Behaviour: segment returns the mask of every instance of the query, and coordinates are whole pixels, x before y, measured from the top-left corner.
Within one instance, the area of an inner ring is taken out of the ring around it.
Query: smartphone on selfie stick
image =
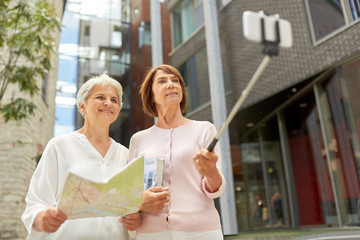
[[[264,48],[263,49],[264,58],[244,90],[242,92],[240,97],[235,104],[227,118],[206,150],[212,151],[224,131],[229,124],[239,109],[260,76],[270,61],[270,57],[279,55],[279,47],[290,48],[292,45],[292,36],[291,25],[287,20],[281,19],[278,14],[274,15],[270,15],[263,11],[258,12],[246,11],[243,14],[243,33],[246,38],[251,41],[263,44]]]

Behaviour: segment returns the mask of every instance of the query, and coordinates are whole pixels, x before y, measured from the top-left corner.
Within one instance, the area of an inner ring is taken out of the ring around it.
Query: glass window
[[[54,135],[56,136],[64,134],[71,132],[75,130],[75,114],[77,110],[78,109],[74,106],[76,105],[70,105],[58,104],[57,103],[55,113],[56,111],[55,118],[56,123],[54,126]]]
[[[323,38],[346,24],[343,12],[343,8],[342,4],[340,0],[307,0],[308,7],[309,9],[312,27],[315,41],[317,41],[322,38]]]
[[[261,152],[260,147],[259,137],[257,131],[253,131],[252,133],[242,138],[240,146],[242,164],[244,175],[244,180],[246,184],[246,188],[247,210],[246,214],[247,222],[247,229],[257,229],[265,227],[265,223],[264,218],[266,219],[263,210],[266,205],[265,200],[265,186],[262,168]]]
[[[184,78],[187,96],[187,107],[186,112],[189,112],[210,101],[210,92],[208,74],[207,56],[206,52],[206,48],[204,48],[189,59],[182,65],[178,68],[183,77]],[[198,87],[201,86],[201,89]]]
[[[343,225],[355,224],[359,222],[357,215],[357,203],[360,183],[353,149],[351,142],[349,129],[346,123],[346,119],[342,97],[339,79],[337,75],[333,75],[321,83],[321,87],[319,87],[319,97],[321,113],[323,116],[323,122],[327,147],[327,156],[330,162],[330,168],[336,193],[338,213]]]
[[[261,138],[261,147],[265,170],[266,194],[266,198],[263,211],[263,219],[265,227],[280,227],[289,226],[289,223],[287,211],[287,202],[285,180],[283,162],[280,145],[279,131],[276,116],[268,121],[260,124],[259,130]]]
[[[218,8],[220,8],[224,6],[233,0],[217,0],[217,4]]]
[[[113,47],[117,47],[121,48],[122,46],[122,34],[121,30],[119,26],[114,26],[114,27],[111,37],[111,44]]]
[[[129,0],[122,0],[121,3],[121,22],[130,23],[130,14],[131,10],[130,8],[130,4]],[[118,9],[115,9],[115,13],[117,10]]]
[[[233,146],[232,155],[237,156],[241,159],[241,165],[235,163],[238,162],[233,160],[235,193],[238,219],[238,226],[239,230],[257,229],[273,227],[282,227],[289,226],[287,199],[283,162],[280,145],[280,140],[277,121],[276,117],[273,118],[263,123],[248,134],[244,135],[240,138],[239,153],[236,154]]]
[[[328,157],[331,164],[331,169],[338,205],[339,218],[341,219],[343,225],[358,225],[359,223],[357,202],[358,203],[360,196],[360,156],[359,137],[360,129],[359,125],[360,113],[357,104],[359,97],[360,85],[358,80],[360,75],[359,69],[360,63],[359,59],[345,65],[338,69],[338,74],[335,74],[319,84],[319,100],[321,104],[326,139],[328,147]]]
[[[149,22],[146,22],[142,21],[139,26],[138,29],[138,47],[139,49],[142,48],[143,45],[151,45],[151,27]]]
[[[325,147],[320,126],[320,118],[317,109],[314,93],[311,91],[296,101],[290,106],[284,109],[284,118],[288,142],[289,152],[292,167],[290,175],[293,179],[295,188],[296,196],[294,200],[295,223],[299,226],[318,225],[339,225],[337,215],[334,195],[329,172],[329,164],[327,160]]]
[[[202,0],[185,0],[172,12],[173,32],[173,44],[175,49],[178,45],[186,40],[196,29],[204,23],[203,11],[202,6]]]
[[[210,90],[207,60],[207,56],[206,47],[201,49],[201,50],[191,57],[183,64],[178,68],[183,77],[185,82],[185,86],[187,94],[187,107],[186,112],[192,111],[204,104],[209,102],[211,97],[210,94]],[[226,55],[225,46],[221,48],[222,50],[223,72],[225,93],[231,91],[231,83],[229,66],[226,60]],[[224,39],[221,39],[222,44]],[[198,88],[201,86],[201,89]]]
[[[341,87],[342,97],[341,99],[346,117],[347,123],[349,127],[350,131],[350,136],[353,144],[353,148],[355,152],[355,156],[357,160],[357,169],[360,176],[360,149],[359,145],[360,141],[360,109],[358,105],[360,101],[360,94],[359,96],[360,88],[360,59],[356,60],[341,67],[341,76],[340,81],[342,82]]]
[[[359,19],[360,15],[360,1],[358,0],[348,0],[349,5],[351,13],[352,18],[354,21],[358,19]]]

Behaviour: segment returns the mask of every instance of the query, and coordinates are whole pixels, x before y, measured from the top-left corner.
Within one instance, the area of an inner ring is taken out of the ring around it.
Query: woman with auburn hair
[[[143,155],[147,157],[157,157],[165,159],[165,167],[163,179],[163,185],[155,190],[149,190],[153,195],[167,193],[169,201],[162,209],[151,210],[152,205],[157,205],[149,197],[144,200],[143,205],[147,212],[141,212],[142,221],[136,232],[135,240],[166,240],[184,240],[188,239],[199,240],[216,240],[223,239],[219,214],[215,208],[213,199],[219,197],[225,189],[225,180],[221,171],[220,149],[217,145],[212,153],[205,149],[210,143],[216,134],[216,128],[212,123],[205,121],[196,121],[186,118],[183,114],[186,107],[186,97],[185,84],[183,78],[177,69],[169,65],[161,65],[148,72],[141,86],[140,93],[145,113],[152,117],[158,117],[155,125],[145,130],[138,132],[131,137],[129,151],[130,159]]]

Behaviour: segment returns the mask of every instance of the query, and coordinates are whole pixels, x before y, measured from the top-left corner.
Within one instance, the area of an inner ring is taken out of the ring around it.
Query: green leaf
[[[25,118],[29,115],[34,115],[34,110],[36,109],[36,105],[32,102],[22,98],[17,98],[17,99],[7,104],[0,108],[0,112],[3,114],[5,122],[7,122],[11,120],[15,120],[17,121]]]
[[[0,112],[4,117],[6,121],[21,119],[33,111],[35,105],[30,104],[30,100],[18,99],[4,106],[1,105],[1,101],[10,83],[17,85],[20,93],[26,93],[33,96],[39,93],[40,88],[37,84],[44,74],[49,72],[52,66],[50,60],[51,54],[55,52],[56,31],[60,31],[60,22],[53,5],[49,0],[38,0],[34,1],[22,0],[0,0],[0,50],[1,54],[0,59]]]

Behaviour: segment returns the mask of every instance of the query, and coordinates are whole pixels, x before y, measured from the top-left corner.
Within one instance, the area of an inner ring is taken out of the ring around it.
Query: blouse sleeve
[[[129,155],[128,162],[132,161],[135,157],[139,157],[137,156],[137,152],[136,147],[137,149],[136,138],[137,134],[136,133],[131,137],[129,145]]]
[[[54,144],[51,140],[47,145],[43,153],[38,165],[35,170],[31,179],[27,195],[25,200],[26,202],[26,207],[23,213],[21,218],[29,234],[28,239],[40,239],[41,236],[47,234],[44,232],[37,232],[32,228],[35,218],[39,212],[47,209],[56,206],[56,196],[58,177],[58,160]]]
[[[202,188],[204,192],[208,197],[213,199],[218,197],[222,195],[222,194],[225,190],[226,185],[226,181],[222,173],[222,161],[221,156],[220,143],[216,144],[214,150],[215,152],[218,156],[218,160],[216,164],[222,178],[222,181],[220,186],[217,191],[210,193],[210,192],[206,190],[205,183],[206,178],[203,178],[202,183]],[[217,132],[215,127],[212,123],[210,129],[208,129],[206,134],[205,135],[205,142],[204,140],[205,146],[202,148],[207,148],[213,139],[215,137]]]

